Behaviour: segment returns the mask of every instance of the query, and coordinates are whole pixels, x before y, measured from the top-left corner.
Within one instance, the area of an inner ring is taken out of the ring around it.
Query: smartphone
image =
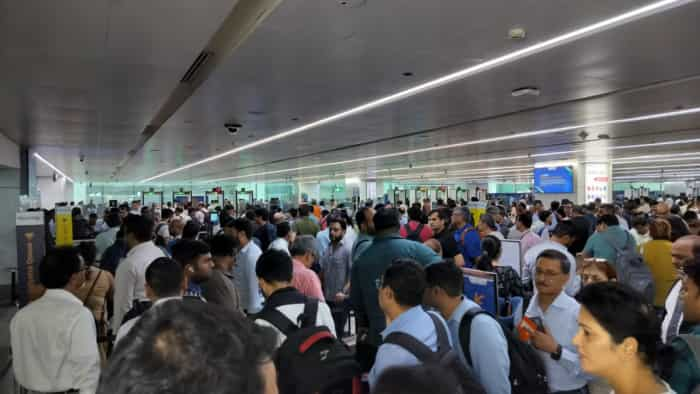
[[[530,317],[530,320],[535,323],[536,327],[537,325],[537,330],[541,332],[545,332],[545,330],[543,322],[541,318],[539,317]]]

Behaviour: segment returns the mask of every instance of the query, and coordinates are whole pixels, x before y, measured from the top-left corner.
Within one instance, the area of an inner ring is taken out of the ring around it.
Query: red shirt
[[[319,277],[315,272],[309,269],[302,263],[296,259],[293,259],[293,274],[292,285],[300,292],[308,297],[310,297],[325,301]]]
[[[424,224],[422,229],[420,233],[420,238],[421,242],[425,242],[429,239],[433,238],[433,234],[432,230],[428,224]],[[420,224],[420,222],[416,221],[409,221],[407,224],[411,231],[416,231]],[[400,237],[406,238],[408,234],[407,230],[405,225],[402,225],[400,231]]]

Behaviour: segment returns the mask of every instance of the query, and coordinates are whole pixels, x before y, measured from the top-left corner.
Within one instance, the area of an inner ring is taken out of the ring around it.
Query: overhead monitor
[[[573,168],[570,166],[560,166],[556,167],[543,167],[534,169],[534,189],[535,193],[573,193],[574,182],[573,179]]]

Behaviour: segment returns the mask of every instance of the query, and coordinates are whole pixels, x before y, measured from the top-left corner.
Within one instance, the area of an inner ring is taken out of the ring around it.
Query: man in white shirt
[[[132,307],[133,300],[146,299],[145,288],[145,272],[151,262],[160,257],[165,257],[165,253],[152,242],[153,230],[153,222],[145,216],[130,215],[124,220],[125,232],[125,237],[129,251],[126,257],[119,265],[116,271],[114,301],[114,313],[111,326],[114,332],[118,331],[124,316]]]
[[[145,288],[146,296],[153,304],[151,308],[157,307],[161,304],[169,300],[181,300],[184,290],[184,277],[182,265],[175,261],[169,258],[164,257],[157,259],[150,264],[145,272],[146,283]],[[116,336],[115,344],[117,344],[125,337],[141,317],[137,316],[123,323],[119,329]]]
[[[568,274],[568,279],[566,283],[565,290],[566,294],[573,297],[577,294],[581,286],[580,277],[576,273],[577,266],[575,257],[568,252],[567,248],[574,240],[576,232],[576,226],[570,221],[563,221],[558,223],[551,235],[549,240],[543,241],[530,247],[523,257],[522,280],[525,285],[529,285],[534,279],[534,272],[537,259],[540,254],[547,250],[555,250],[560,252],[566,256],[572,269]]]
[[[268,249],[271,250],[273,249],[282,251],[290,255],[289,247],[294,241],[295,237],[295,233],[291,229],[291,225],[287,222],[281,222],[276,225],[276,234],[277,238],[271,243]]]
[[[74,295],[85,283],[85,266],[77,251],[72,248],[58,248],[48,252],[39,268],[41,282],[47,289],[42,297],[17,312],[10,324],[11,345],[13,357],[13,368],[16,381],[26,389],[39,392],[58,392],[77,390],[82,394],[92,394],[96,392],[100,373],[100,359],[97,345],[94,318],[91,312],[83,306],[83,302]]]
[[[569,277],[574,273],[568,257],[556,250],[546,250],[537,257],[534,279],[537,291],[531,301],[525,315],[540,325],[537,329],[531,332],[532,337],[531,343],[541,357],[547,373],[549,389],[551,393],[586,393],[587,378],[581,369],[579,356],[577,350],[572,341],[578,330],[578,317],[580,309],[579,303],[563,291]]]
[[[259,289],[258,282],[255,272],[256,263],[262,252],[258,246],[252,240],[252,227],[250,221],[244,218],[234,219],[230,231],[234,238],[238,240],[240,248],[236,258],[236,264],[233,269],[234,281],[236,287],[239,291],[242,309],[248,314],[253,314],[259,312],[262,308],[262,296]]]
[[[300,316],[304,311],[307,300],[313,300],[302,294],[292,286],[293,272],[292,260],[290,256],[277,250],[267,250],[258,260],[255,271],[261,288],[266,298],[265,307],[257,317],[255,322],[260,325],[272,327],[277,333],[276,347],[279,347],[287,339],[281,328],[274,324],[274,317],[269,314],[282,315],[290,322],[297,325]],[[335,324],[330,309],[326,303],[316,300],[317,304],[316,316],[312,320],[316,326],[326,326],[332,334],[335,334]]]
[[[171,239],[170,228],[170,222],[173,216],[173,212],[168,208],[162,210],[161,215],[161,221],[157,225],[155,231],[157,238],[163,242],[163,245],[167,245]]]

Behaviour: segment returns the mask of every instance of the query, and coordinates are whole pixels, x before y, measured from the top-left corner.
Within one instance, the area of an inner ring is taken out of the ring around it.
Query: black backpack
[[[159,223],[155,230],[155,242],[154,240],[155,245],[160,247],[164,247],[168,246],[166,241],[159,233],[163,226],[167,226],[169,224],[163,223]]]
[[[282,332],[287,338],[277,351],[274,361],[278,374],[278,386],[281,394],[350,394],[357,393],[360,388],[360,368],[349,348],[341,341],[336,338],[327,327],[315,325],[319,301],[314,299],[306,299],[304,311],[299,317],[299,326],[295,324],[274,307],[262,310],[256,317],[266,320]]]
[[[424,227],[424,223],[419,223],[415,231],[412,231],[409,224],[405,224],[404,227],[407,234],[406,239],[418,242],[422,242],[420,236],[421,233]]]
[[[467,312],[461,320],[459,330],[459,339],[465,358],[471,367],[472,361],[470,350],[471,324],[474,318],[479,315],[484,314],[496,320],[501,326],[508,345],[508,354],[510,361],[509,379],[511,386],[512,394],[545,394],[549,392],[547,380],[547,376],[543,361],[533,348],[528,344],[519,340],[512,331],[502,325],[500,321],[489,313],[483,310],[475,308]]]
[[[402,332],[392,332],[383,341],[384,344],[393,344],[401,347],[411,353],[423,364],[429,364],[444,370],[447,373],[451,373],[460,384],[455,391],[456,394],[486,394],[485,391],[459,358],[457,354],[452,348],[449,341],[447,332],[443,324],[438,317],[431,313],[428,313],[432,320],[436,330],[438,341],[438,349],[434,352],[426,345],[410,335]]]

